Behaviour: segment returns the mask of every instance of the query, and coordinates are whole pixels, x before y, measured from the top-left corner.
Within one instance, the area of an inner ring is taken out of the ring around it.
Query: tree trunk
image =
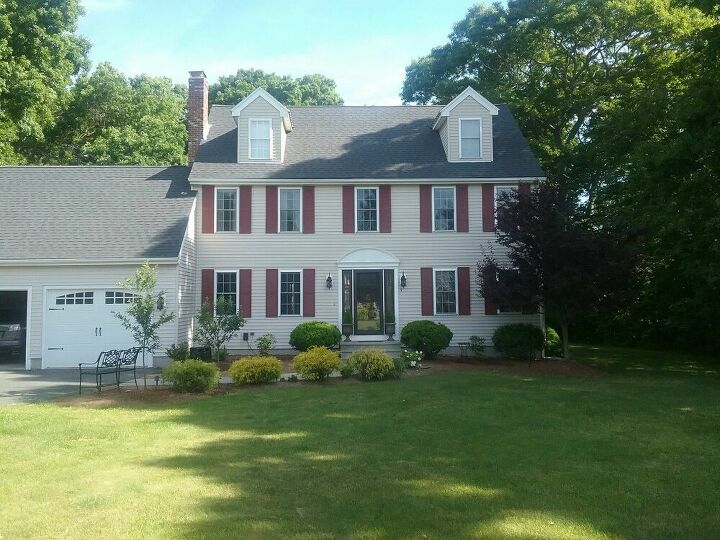
[[[562,316],[561,321],[561,328],[563,347],[563,356],[565,360],[570,360],[569,345],[569,338],[568,323],[566,318]]]
[[[143,375],[143,382],[144,390],[148,389],[147,388],[146,373],[145,354],[145,350],[146,348],[143,344],[142,351],[142,355]]]

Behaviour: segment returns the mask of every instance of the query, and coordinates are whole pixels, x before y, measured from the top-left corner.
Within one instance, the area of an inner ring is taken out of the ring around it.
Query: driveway
[[[0,406],[12,404],[37,402],[68,394],[76,393],[78,389],[78,378],[77,369],[25,370],[23,365],[6,365],[0,364]]]

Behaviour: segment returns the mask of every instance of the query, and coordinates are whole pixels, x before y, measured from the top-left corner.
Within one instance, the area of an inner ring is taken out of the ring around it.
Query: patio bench
[[[134,347],[126,350],[120,351],[120,357],[117,366],[117,384],[120,385],[120,374],[123,372],[132,372],[136,388],[138,388],[138,384],[136,375],[137,361],[139,355],[142,350],[142,347]]]
[[[94,362],[79,363],[79,392],[81,395],[82,389],[83,376],[94,375],[97,389],[101,391],[103,385],[102,381],[103,375],[115,374],[115,382],[119,387],[118,368],[121,356],[121,351],[115,350],[109,350],[103,351],[99,354],[98,359]]]

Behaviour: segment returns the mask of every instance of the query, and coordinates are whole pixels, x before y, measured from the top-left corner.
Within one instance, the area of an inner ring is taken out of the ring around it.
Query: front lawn
[[[720,528],[720,378],[713,374],[660,376],[623,374],[583,378],[514,375],[481,371],[465,371],[379,383],[256,388],[229,395],[163,404],[121,404],[107,408],[54,404],[12,406],[0,409],[0,538],[116,537],[149,538],[363,538],[376,539],[415,538],[714,538]]]

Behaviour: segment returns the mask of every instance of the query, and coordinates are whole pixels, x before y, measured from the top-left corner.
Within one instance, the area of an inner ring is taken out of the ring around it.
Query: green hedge
[[[174,361],[164,368],[162,372],[162,379],[170,384],[173,390],[184,393],[201,393],[206,392],[218,385],[220,380],[220,371],[215,364],[195,359],[189,359],[181,361]]]
[[[297,350],[302,351],[306,351],[313,347],[322,347],[333,348],[340,342],[341,336],[340,330],[336,326],[326,322],[318,321],[308,321],[298,325],[292,330],[289,340],[290,345]]]
[[[430,359],[434,357],[442,350],[448,347],[453,336],[453,334],[448,327],[443,324],[427,320],[418,320],[407,323],[403,328],[400,335],[401,342],[403,346],[408,347],[414,350],[421,351],[426,359]]]

